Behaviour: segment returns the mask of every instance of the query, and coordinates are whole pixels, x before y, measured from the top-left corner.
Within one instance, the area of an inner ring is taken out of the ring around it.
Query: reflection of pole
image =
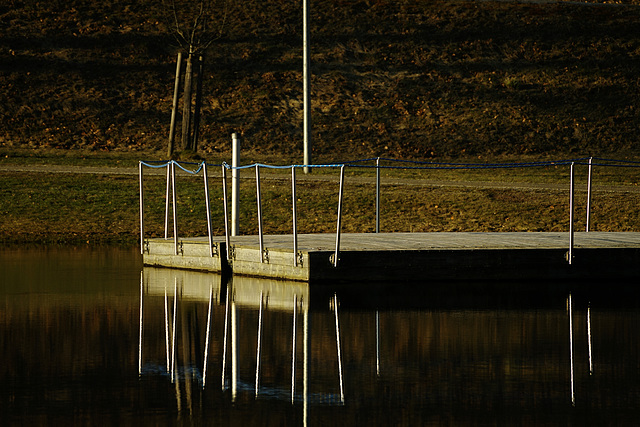
[[[212,307],[212,303],[213,287],[211,287],[210,291],[208,312],[207,319],[207,325],[205,343],[205,347],[203,369],[203,379],[202,377],[203,385],[203,389],[206,384],[206,374],[208,362],[208,353],[210,334],[210,328]]]
[[[291,391],[291,400],[292,404],[294,403],[295,391],[295,376],[296,342],[296,328],[297,306],[297,295],[294,295],[293,302],[293,316],[292,347],[292,368]]]
[[[174,294],[174,304],[173,315],[172,338],[172,344],[171,367],[171,382],[174,382],[175,370],[175,362],[176,340],[176,329],[177,307],[177,278],[175,279]]]
[[[232,397],[232,401],[236,402],[235,401],[237,393],[238,369],[237,339],[237,321],[236,308],[235,301],[231,301],[231,335],[232,346],[231,350],[232,356],[232,376],[231,381]]]
[[[169,321],[168,300],[166,286],[165,287],[165,333],[166,349],[167,373],[171,372],[170,371],[170,361],[169,338]]]
[[[337,294],[334,293],[334,311],[335,315],[336,335],[337,350],[338,362],[340,389],[341,402],[344,403],[344,396],[343,383],[342,370],[341,351],[340,338],[338,316],[338,305]]]
[[[570,369],[571,391],[571,397],[572,405],[575,406],[574,383],[574,372],[573,349],[573,343],[572,320],[572,299],[571,294],[569,294],[568,301],[569,325],[570,349]]]
[[[258,397],[259,385],[259,377],[260,363],[261,349],[262,327],[263,305],[263,293],[261,292],[260,296],[259,313],[258,326],[257,343],[256,364],[255,387],[255,394],[256,398]]]
[[[303,323],[304,321],[303,330],[303,425],[307,427],[308,411],[308,375],[310,351],[310,347],[309,332],[310,328],[309,323],[309,308],[307,302],[303,301],[302,309],[304,310]]]
[[[223,345],[222,366],[222,390],[226,389],[225,388],[225,383],[226,361],[228,329],[229,304],[229,293],[228,289],[226,295],[225,314],[224,337]]]
[[[378,377],[380,374],[380,347],[379,343],[380,339],[379,332],[379,312],[380,311],[376,310],[376,370]]]
[[[139,336],[139,376],[142,372],[142,353],[143,331],[143,297],[144,275],[141,271],[140,286],[140,313]]]
[[[590,304],[587,309],[587,324],[588,342],[589,364],[589,370],[591,376],[593,374],[592,357],[592,350],[591,329],[591,323]]]

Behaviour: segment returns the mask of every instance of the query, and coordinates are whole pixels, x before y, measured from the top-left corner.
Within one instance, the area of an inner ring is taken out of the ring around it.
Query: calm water
[[[534,425],[635,424],[640,414],[640,305],[634,291],[618,283],[586,285],[545,283],[496,285],[484,283],[436,286],[427,292],[424,285],[402,286],[394,284],[312,288],[306,285],[240,278],[226,285],[217,275],[142,268],[137,250],[70,248],[11,249],[0,250],[0,425],[170,425],[174,424],[241,425],[418,425],[515,424]]]

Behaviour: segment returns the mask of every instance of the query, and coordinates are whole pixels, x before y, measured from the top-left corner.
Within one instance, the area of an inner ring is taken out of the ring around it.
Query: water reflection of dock
[[[148,265],[221,272],[230,271],[237,276],[257,276],[310,282],[345,281],[357,281],[476,280],[480,279],[505,280],[630,279],[640,276],[640,232],[586,232],[571,234],[560,232],[503,233],[476,233],[453,232],[449,233],[374,233],[342,234],[339,242],[340,250],[336,251],[336,234],[298,235],[294,253],[291,235],[265,235],[262,242],[255,236],[233,236],[228,252],[224,237],[213,241],[214,250],[210,250],[208,238],[181,238],[177,243],[172,239],[147,239],[143,253],[144,263]]]
[[[238,277],[228,284],[218,275],[169,269],[145,268],[141,289],[140,375],[166,375],[176,386],[176,399],[187,405],[188,388],[218,390],[229,400],[246,402],[255,399],[274,399],[298,405],[305,415],[312,405],[355,405],[375,411],[377,405],[399,404],[439,411],[450,402],[457,402],[468,410],[483,412],[486,406],[503,407],[507,414],[537,413],[541,406],[553,404],[578,405],[592,397],[592,385],[607,382],[607,374],[630,361],[633,365],[639,348],[635,339],[622,346],[612,346],[613,335],[626,334],[627,322],[635,322],[635,315],[621,322],[618,308],[637,305],[629,299],[606,299],[582,286],[574,298],[564,289],[550,288],[543,299],[530,299],[529,294],[483,291],[484,299],[462,300],[455,289],[449,289],[449,298],[436,299],[441,293],[402,292],[397,286],[387,287],[387,293],[365,287],[315,287],[310,284]],[[397,296],[386,300],[366,298],[367,293]],[[586,296],[595,298],[595,311]],[[637,383],[624,385],[635,391]]]

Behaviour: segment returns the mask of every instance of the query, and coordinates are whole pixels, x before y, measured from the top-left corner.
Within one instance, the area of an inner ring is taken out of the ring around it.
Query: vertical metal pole
[[[342,209],[343,195],[344,179],[344,175],[345,165],[341,165],[340,177],[339,198],[338,205],[337,220],[336,243],[333,262],[335,268],[338,266],[339,258],[340,238],[341,232],[341,221]]]
[[[231,225],[231,236],[237,236],[239,233],[239,206],[240,184],[240,176],[238,167],[240,163],[240,140],[237,134],[233,132],[232,137],[232,202]]]
[[[143,166],[142,162],[139,162],[139,198],[140,220],[140,248],[141,254],[144,254],[144,207],[143,172]]]
[[[209,249],[210,257],[214,257],[213,248],[213,241],[211,221],[210,207],[209,186],[208,181],[207,166],[205,161],[202,165],[203,167],[203,172],[205,195],[206,209],[207,227],[208,233]]]
[[[344,404],[344,395],[343,382],[342,369],[341,352],[340,337],[338,315],[338,305],[337,294],[334,293],[334,306],[335,320],[336,332],[337,354],[338,360],[339,378],[341,401]]]
[[[144,278],[144,274],[145,273],[141,272],[140,285],[140,309],[139,338],[139,377],[142,373],[142,354],[143,332],[143,296]]]
[[[303,0],[303,137],[304,159],[304,173],[307,174],[311,172],[310,168],[305,165],[311,165],[311,124],[310,91],[310,74],[309,43],[309,19],[310,13],[309,0]]]
[[[573,258],[574,236],[574,220],[573,216],[574,212],[574,164],[572,161],[570,168],[570,189],[569,212],[569,243],[568,262],[571,266]]]
[[[297,310],[297,295],[294,295],[293,302],[293,316],[292,347],[292,358],[291,391],[291,400],[292,404],[294,403],[295,393],[295,372],[296,350],[296,332]]]
[[[222,165],[222,177],[223,199],[224,222],[225,230],[226,254],[226,259],[229,260],[230,258],[230,244],[229,221],[228,214],[227,191],[227,176],[226,169],[225,165]]]
[[[171,161],[171,171],[172,193],[172,202],[174,234],[174,251],[175,255],[178,255],[178,240],[177,217],[177,199],[176,197],[175,162]]]
[[[591,206],[592,184],[592,158],[590,156],[588,166],[588,185],[587,192],[586,223],[586,227],[585,231],[588,232],[590,231],[590,210]]]
[[[166,185],[165,208],[165,232],[164,237],[166,241],[168,238],[169,218],[170,200],[171,194],[170,196],[171,186],[171,162],[167,163]]]
[[[572,316],[572,298],[570,292],[568,299],[569,326],[570,350],[570,371],[571,393],[571,397],[572,405],[575,406],[574,380],[574,371],[573,348],[573,339]]]
[[[202,378],[203,388],[205,387],[206,383],[206,377],[208,361],[208,354],[210,337],[211,315],[212,310],[212,306],[213,286],[211,286],[210,291],[209,300],[209,304],[207,318],[207,324],[205,342],[205,346],[203,368],[203,374]]]
[[[379,156],[376,160],[376,226],[375,224],[376,233],[380,233],[380,167],[379,169],[380,164],[380,160]]]
[[[259,312],[258,327],[257,342],[256,363],[255,386],[255,397],[258,398],[259,384],[259,377],[261,354],[261,347],[262,329],[263,307],[263,294],[261,291],[260,296]]]
[[[262,216],[261,194],[260,181],[260,167],[257,163],[255,166],[256,184],[257,211],[258,221],[259,245],[260,255],[260,259],[261,263],[264,263],[264,244],[263,239]]]
[[[293,234],[293,250],[294,266],[298,267],[298,247],[297,224],[297,206],[296,183],[296,173],[295,166],[292,166],[292,172],[291,170],[292,178],[292,212]]]

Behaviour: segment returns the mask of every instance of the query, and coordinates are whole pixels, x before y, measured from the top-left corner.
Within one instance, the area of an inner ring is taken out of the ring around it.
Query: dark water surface
[[[312,286],[263,280],[237,278],[227,285],[218,275],[143,268],[137,249],[11,248],[0,250],[0,425],[399,425],[559,425],[636,425],[640,411],[640,305],[632,284],[604,283],[587,285],[554,283],[521,284],[383,285]]]

